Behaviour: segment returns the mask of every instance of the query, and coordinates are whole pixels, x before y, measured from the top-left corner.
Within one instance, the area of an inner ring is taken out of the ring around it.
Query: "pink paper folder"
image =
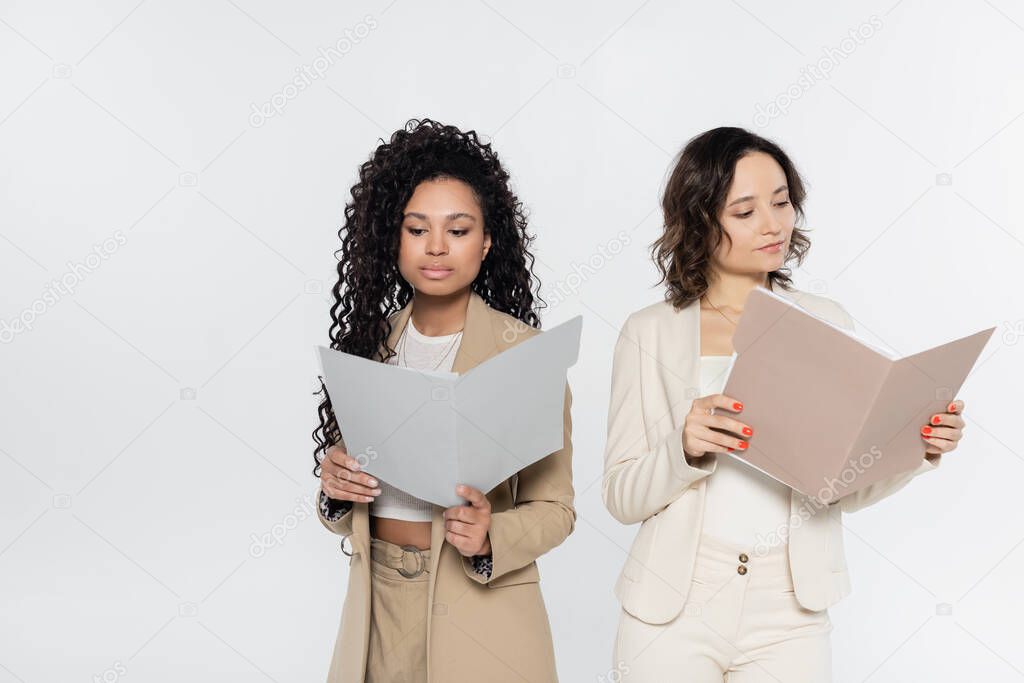
[[[722,393],[744,403],[738,418],[755,429],[747,450],[731,454],[805,495],[823,500],[826,492],[833,500],[895,475],[918,468],[928,447],[919,432],[933,414],[943,412],[957,394],[995,328],[990,328],[902,358],[870,345],[858,337],[760,286],[752,290],[733,338],[736,358]]]

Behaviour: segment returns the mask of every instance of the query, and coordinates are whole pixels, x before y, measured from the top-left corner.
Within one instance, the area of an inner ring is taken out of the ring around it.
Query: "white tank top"
[[[424,335],[416,329],[410,316],[403,333],[396,345],[396,355],[387,360],[389,364],[418,369],[450,372],[462,338],[462,332],[441,336],[430,336]],[[378,479],[381,492],[369,505],[369,514],[374,516],[409,521],[432,522],[433,504],[417,498]]]
[[[787,527],[790,514],[790,488],[744,462],[739,461],[726,451],[717,454],[717,467],[707,479],[704,515],[702,532],[742,547],[752,547],[760,543],[778,544],[780,539],[788,539]],[[701,396],[722,392],[736,357],[735,353],[731,356],[701,356]],[[742,421],[742,412],[736,414],[724,411]],[[751,425],[755,431],[751,441],[757,438],[757,425]]]

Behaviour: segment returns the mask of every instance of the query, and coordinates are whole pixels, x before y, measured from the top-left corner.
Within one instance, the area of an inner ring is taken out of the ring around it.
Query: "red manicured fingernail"
[[[739,402],[734,402],[733,406],[734,410],[738,411],[743,409],[743,404]]]
[[[748,436],[750,436],[754,433],[752,429],[748,427],[744,427],[742,431],[742,433]]]
[[[738,447],[742,449],[746,449],[748,447],[748,443],[745,441],[740,441],[738,445]]]
[[[922,432],[925,434],[930,434],[932,431],[931,427],[925,426],[923,427],[922,428]]]
[[[956,404],[954,403],[950,403],[947,409],[947,412],[955,412],[956,408]]]
[[[733,452],[735,450],[731,447],[727,447],[727,449],[729,452]]]
[[[939,424],[941,420],[940,416],[936,415],[934,416],[933,416],[931,420],[932,424]]]

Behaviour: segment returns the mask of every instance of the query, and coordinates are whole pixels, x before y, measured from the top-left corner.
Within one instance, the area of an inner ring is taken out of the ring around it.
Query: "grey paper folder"
[[[447,508],[466,502],[454,492],[457,484],[468,484],[486,493],[518,471],[563,447],[563,413],[567,370],[577,361],[582,322],[581,315],[532,337],[492,357],[463,374],[423,371],[376,362],[322,346],[316,346],[327,389],[349,455],[361,459],[363,470],[407,493]]]
[[[723,393],[744,403],[738,418],[754,428],[747,451],[732,454],[799,492],[817,499],[842,497],[891,476],[916,469],[923,460],[927,443],[921,439],[920,429],[934,413],[941,413],[957,394],[995,328],[991,328],[902,358],[869,345],[852,333],[818,317],[760,286],[751,291],[732,341],[737,355]]]

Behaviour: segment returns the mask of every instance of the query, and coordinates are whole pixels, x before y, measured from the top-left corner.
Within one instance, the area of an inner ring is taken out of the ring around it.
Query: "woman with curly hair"
[[[551,633],[535,559],[564,541],[575,525],[569,389],[564,400],[564,447],[529,466],[487,493],[460,484],[456,491],[468,504],[445,509],[411,496],[361,471],[365,460],[348,452],[321,380],[320,426],[315,430],[314,472],[320,479],[318,514],[324,527],[350,541],[348,587],[327,683],[443,681],[556,681]],[[539,327],[526,216],[494,151],[475,134],[426,119],[411,121],[378,148],[361,167],[345,211],[330,328],[331,347],[361,357],[412,368],[461,373],[536,333]]]
[[[667,290],[665,300],[629,315],[615,345],[602,493],[605,506],[619,522],[641,525],[614,589],[622,607],[613,658],[625,681],[647,681],[828,683],[831,677],[829,608],[852,590],[843,550],[842,514],[861,509],[898,491],[917,475],[934,469],[961,438],[963,401],[953,400],[921,427],[921,463],[915,471],[885,479],[843,496],[840,488],[809,498],[726,454],[748,450],[760,426],[744,422],[742,398],[720,394],[736,356],[731,341],[749,293],[758,285],[847,330],[854,330],[853,319],[837,301],[793,288],[787,263],[801,263],[811,243],[797,223],[803,216],[804,186],[794,164],[778,145],[740,128],[723,127],[704,132],[687,143],[670,176],[663,197],[664,232],[651,247]]]

